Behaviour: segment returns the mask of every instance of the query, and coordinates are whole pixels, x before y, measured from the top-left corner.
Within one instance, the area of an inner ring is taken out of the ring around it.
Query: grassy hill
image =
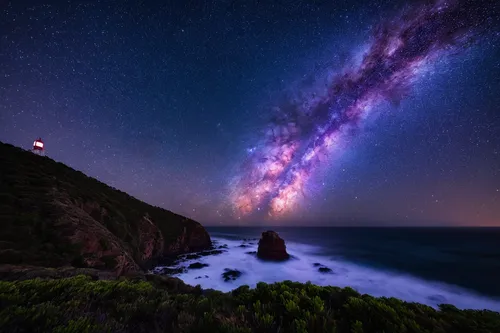
[[[209,235],[199,223],[161,208],[151,206],[48,157],[42,157],[8,144],[0,143],[0,263],[7,264],[54,267],[71,265],[77,267],[90,267],[115,270],[119,274],[139,270],[153,260],[161,256],[192,251],[209,247],[211,243]]]

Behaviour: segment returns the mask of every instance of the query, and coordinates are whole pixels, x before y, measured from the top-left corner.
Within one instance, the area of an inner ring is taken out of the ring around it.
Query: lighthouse
[[[35,140],[33,144],[32,152],[38,155],[44,156],[45,154],[44,148],[44,144],[41,138],[39,138]]]

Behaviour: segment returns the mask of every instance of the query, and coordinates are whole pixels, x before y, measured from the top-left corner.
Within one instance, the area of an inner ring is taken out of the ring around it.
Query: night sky
[[[208,225],[454,225],[500,225],[500,52],[499,5],[493,1],[428,1],[424,4],[396,1],[325,1],[321,0],[215,1],[0,1],[0,140],[29,150],[38,136],[46,143],[46,155],[147,202],[190,217]]]

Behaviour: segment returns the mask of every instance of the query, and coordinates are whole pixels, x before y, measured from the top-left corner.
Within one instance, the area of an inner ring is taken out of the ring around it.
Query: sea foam
[[[463,309],[485,309],[500,311],[500,301],[476,294],[462,288],[438,282],[428,281],[408,275],[366,267],[349,262],[318,255],[321,251],[321,247],[291,242],[287,242],[287,251],[294,257],[290,260],[278,263],[261,261],[248,252],[257,250],[257,241],[252,241],[251,245],[241,240],[211,237],[218,245],[227,244],[227,248],[222,254],[203,257],[197,259],[181,261],[177,266],[172,267],[186,266],[197,261],[210,265],[201,269],[191,269],[184,273],[174,275],[190,285],[199,285],[205,289],[209,288],[227,292],[245,284],[254,288],[258,282],[272,283],[287,280],[295,281],[304,283],[308,281],[318,285],[325,286],[351,287],[359,292],[376,296],[395,297],[406,301],[422,303],[435,307],[439,304],[447,303]],[[234,281],[225,282],[221,275],[226,268],[240,270],[243,274]],[[332,269],[333,273],[325,274],[318,272],[318,267],[314,267],[313,263],[319,263]],[[154,271],[159,271],[163,267],[157,267]],[[248,247],[239,247],[244,243]]]

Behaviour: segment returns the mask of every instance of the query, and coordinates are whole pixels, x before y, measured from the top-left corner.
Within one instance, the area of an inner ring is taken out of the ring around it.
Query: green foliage
[[[349,288],[323,287],[290,282],[270,284],[260,284],[254,289],[243,286],[230,293],[207,291],[203,293],[192,287],[188,290],[180,289],[174,284],[162,284],[154,279],[150,282],[126,280],[116,281],[96,281],[87,276],[51,280],[36,279],[11,282],[0,281],[0,332],[56,332],[60,333],[95,332],[211,332],[239,333],[260,332],[295,332],[368,333],[372,332],[399,333],[435,333],[439,332],[466,333],[476,332],[487,333],[500,333],[500,313],[483,310],[461,310],[449,305],[442,305],[439,310],[416,303],[408,303],[392,298],[377,298],[360,294]]]
[[[362,322],[357,320],[357,321],[354,322],[351,329],[351,333],[363,333],[363,326]]]
[[[58,326],[54,328],[53,333],[90,333],[99,331],[99,326],[92,323],[92,321],[88,318],[80,318],[76,320],[69,320],[67,324],[65,325]]]
[[[264,328],[269,328],[272,326],[274,319],[272,315],[268,314],[261,314],[263,315],[258,315],[257,317],[259,325],[260,326]]]

